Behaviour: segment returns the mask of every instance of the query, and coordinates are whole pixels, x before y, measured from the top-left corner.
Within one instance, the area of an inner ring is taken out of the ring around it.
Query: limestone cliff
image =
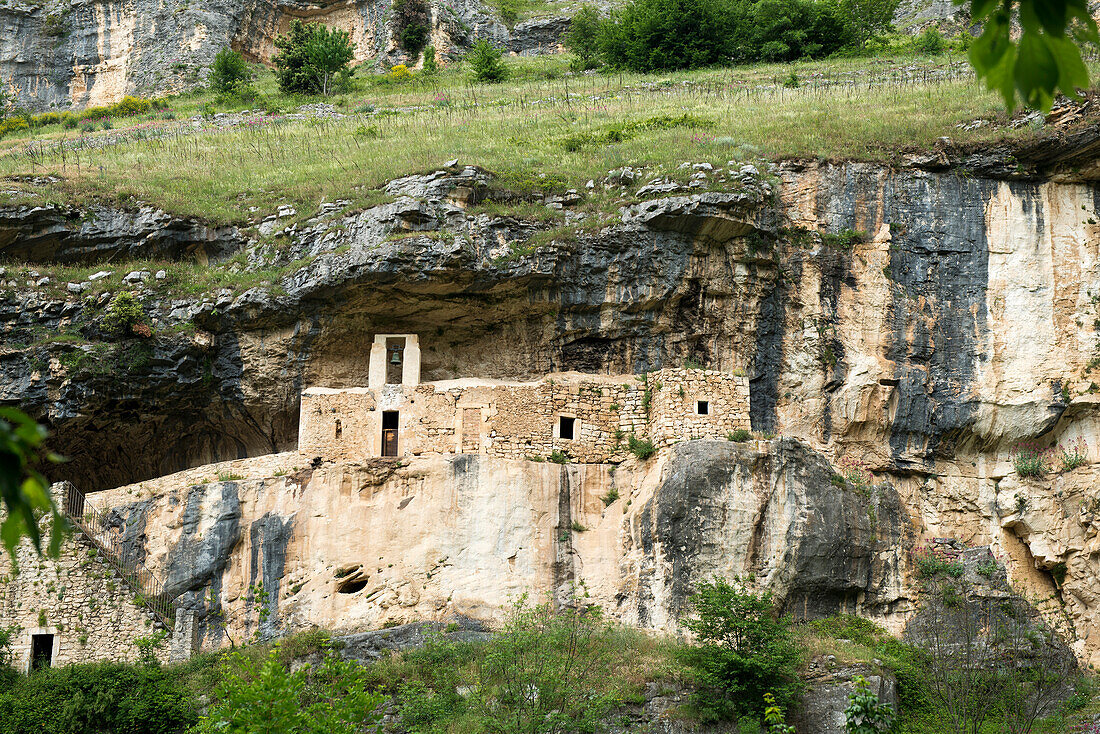
[[[254,61],[269,61],[275,36],[286,31],[292,19],[314,20],[348,31],[356,45],[356,61],[407,62],[394,37],[389,0],[308,3],[291,0],[250,0],[240,3],[215,0],[152,2],[145,0],[7,0],[0,4],[0,82],[24,104],[37,108],[97,105],[115,103],[125,94],[155,95],[179,91],[204,83],[206,72],[216,52],[229,45]],[[442,55],[465,47],[473,37],[486,37],[505,44],[509,31],[476,0],[431,3],[432,41]]]
[[[267,624],[347,619],[349,625],[444,611],[486,612],[523,586],[551,592],[582,578],[623,618],[657,628],[669,626],[693,581],[710,572],[756,574],[802,615],[852,608],[901,628],[915,598],[905,553],[933,536],[994,549],[1020,587],[1047,600],[1047,619],[1062,626],[1083,659],[1100,661],[1089,466],[1036,481],[1017,478],[1010,456],[1018,441],[1087,439],[1089,462],[1099,460],[1093,396],[1099,339],[1100,241],[1094,140],[1074,149],[1033,149],[1031,158],[944,150],[893,168],[865,164],[787,163],[762,173],[740,165],[713,175],[707,193],[637,196],[602,230],[527,248],[542,223],[467,211],[492,192],[489,174],[461,166],[390,183],[390,202],[357,213],[330,208],[284,233],[289,243],[276,251],[228,231],[209,236],[204,258],[244,250],[255,267],[296,265],[272,287],[187,298],[163,294],[153,277],[131,279],[158,332],[138,360],[111,343],[74,345],[39,338],[44,329],[98,340],[104,297],[64,293],[6,276],[0,398],[31,410],[56,430],[57,449],[74,459],[59,472],[91,490],[124,485],[213,461],[260,456],[296,447],[299,393],[306,386],[349,387],[366,384],[366,352],[375,333],[421,333],[423,378],[529,379],[564,370],[627,375],[688,362],[749,376],[752,428],[797,439],[748,450],[719,442],[686,443],[644,467],[625,466],[613,475],[623,499],[603,510],[599,500],[613,479],[606,469],[424,456],[390,474],[373,467],[311,465],[295,458],[285,476],[221,482],[178,478],[159,492],[110,497],[125,517],[144,518],[142,549],[197,605],[203,593],[232,608],[260,579],[277,608]],[[103,227],[84,232],[82,213],[27,208],[7,210],[2,225],[17,234],[1,245],[43,262],[100,256]],[[873,501],[832,492],[829,468],[843,460],[862,462],[875,476]],[[173,237],[149,241],[161,257],[190,257],[197,231],[181,224]],[[121,251],[140,250],[139,216],[108,218]],[[562,542],[564,496],[587,530]],[[364,586],[347,594],[336,592],[337,570]],[[492,581],[480,598],[460,579],[467,575]],[[391,561],[413,585],[394,586]],[[109,357],[125,370],[96,368]],[[621,186],[621,173],[598,184]]]

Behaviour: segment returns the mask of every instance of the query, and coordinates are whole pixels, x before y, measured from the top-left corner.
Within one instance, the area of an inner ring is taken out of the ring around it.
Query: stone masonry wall
[[[732,430],[749,428],[747,377],[710,370],[667,369],[649,373],[644,379],[637,376],[555,375],[534,383],[429,382],[410,389],[388,384],[379,396],[362,388],[343,390],[312,388],[302,394],[300,432],[300,452],[334,461],[357,461],[381,455],[382,411],[392,410],[399,413],[399,455],[474,453],[509,458],[545,459],[560,451],[576,463],[602,463],[626,458],[627,437],[650,438],[661,447],[696,438],[725,438]],[[573,418],[573,439],[561,438],[561,417]],[[699,400],[707,402],[706,414],[699,414]]]
[[[134,640],[166,632],[150,613],[135,603],[133,593],[99,555],[100,550],[78,533],[65,541],[58,559],[40,557],[27,541],[16,551],[16,565],[9,554],[0,550],[0,627],[17,627],[13,648],[15,667],[25,672],[30,664],[32,634],[54,634],[53,666],[104,660],[136,660],[138,651]],[[168,660],[169,642],[167,636],[157,651],[158,659]]]

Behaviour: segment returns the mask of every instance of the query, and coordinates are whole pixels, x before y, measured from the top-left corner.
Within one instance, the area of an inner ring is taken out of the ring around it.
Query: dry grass
[[[342,120],[275,123],[231,130],[131,141],[101,149],[28,153],[18,147],[0,159],[0,177],[52,174],[64,180],[36,190],[43,199],[78,203],[92,199],[122,203],[147,202],[179,214],[197,216],[215,222],[246,222],[252,206],[264,213],[287,201],[308,212],[322,201],[345,197],[362,204],[377,201],[377,189],[393,177],[435,168],[452,158],[499,173],[505,186],[522,190],[559,189],[578,186],[622,165],[642,165],[672,173],[681,161],[724,163],[730,159],[805,157],[837,159],[890,160],[901,148],[926,147],[944,135],[962,143],[997,136],[986,128],[967,133],[956,128],[957,123],[999,114],[999,100],[966,78],[934,79],[945,71],[916,70],[872,60],[801,66],[798,74],[808,82],[793,90],[774,83],[788,67],[755,67],[676,74],[660,77],[602,75],[543,80],[524,78],[506,87],[462,86],[453,73],[434,88],[383,91],[378,98],[396,106],[397,115],[352,115]],[[661,115],[677,116],[691,115],[708,124],[646,131],[622,141],[565,150],[563,139]],[[381,138],[362,134],[364,126],[377,126]]]

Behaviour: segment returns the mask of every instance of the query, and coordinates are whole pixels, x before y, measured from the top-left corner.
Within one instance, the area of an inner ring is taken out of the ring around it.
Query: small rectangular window
[[[702,415],[709,415],[709,401],[701,400],[697,402],[697,414]]]
[[[559,438],[566,440],[572,440],[574,436],[575,417],[560,416],[559,433]]]

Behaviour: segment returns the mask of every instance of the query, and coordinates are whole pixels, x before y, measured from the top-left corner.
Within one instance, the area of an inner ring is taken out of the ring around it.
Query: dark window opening
[[[54,635],[50,634],[33,634],[32,639],[31,670],[32,671],[51,667],[52,659]]]
[[[697,401],[697,413],[700,415],[709,415],[709,401],[704,401],[700,400],[702,401]]]
[[[575,418],[572,417],[560,416],[559,433],[559,438],[566,440],[572,440],[574,437]]]
[[[402,384],[403,380],[403,353],[405,346],[405,338],[390,338],[386,340],[386,384]]]
[[[335,424],[335,438],[341,438],[342,432],[342,424],[340,419],[336,419]]]
[[[390,456],[395,457],[399,455],[398,450],[398,433],[399,413],[396,411],[384,411],[382,415],[382,456]]]

